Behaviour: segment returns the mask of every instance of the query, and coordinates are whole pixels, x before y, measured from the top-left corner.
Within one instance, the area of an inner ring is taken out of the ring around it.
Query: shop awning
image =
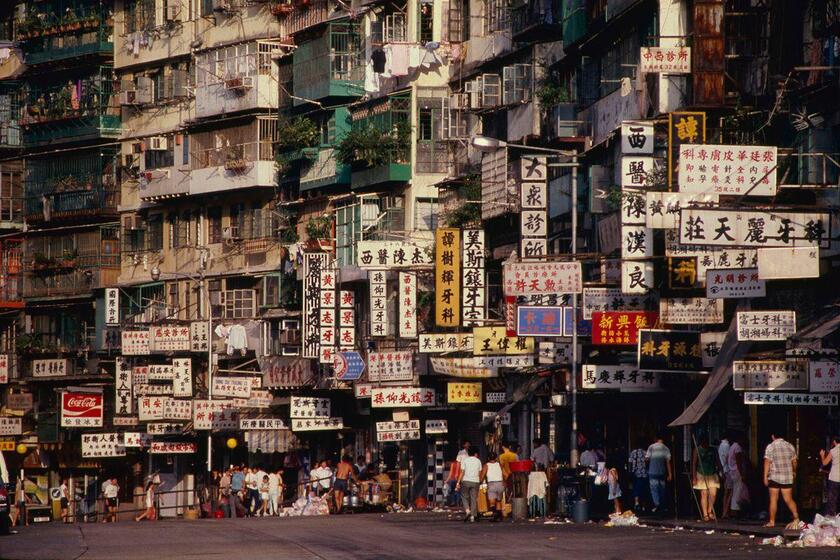
[[[695,424],[699,422],[721,392],[730,382],[732,374],[732,362],[743,357],[749,350],[751,345],[747,343],[738,343],[737,338],[737,312],[731,320],[728,331],[715,362],[715,366],[710,374],[706,384],[694,400],[677,419],[670,423],[668,427],[676,427]]]
[[[826,312],[806,326],[800,329],[792,338],[796,340],[816,340],[821,339],[832,334],[840,328],[840,304],[833,304]]]

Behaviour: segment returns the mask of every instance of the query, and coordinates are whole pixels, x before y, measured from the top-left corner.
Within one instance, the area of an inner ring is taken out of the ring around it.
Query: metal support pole
[[[578,361],[577,348],[577,294],[572,293],[572,345],[570,379],[571,407],[570,454],[570,463],[573,467],[577,465],[579,460],[577,442],[578,421],[577,408],[577,365]],[[572,158],[571,200],[572,212],[571,252],[574,258],[577,252],[578,208],[578,187],[577,183],[578,161],[576,151]]]
[[[212,312],[211,302],[209,290],[209,283],[206,278],[204,271],[202,267],[200,279],[201,281],[201,290],[205,298],[206,310],[208,318],[208,363],[207,376],[208,398],[212,410],[212,400],[213,396],[212,381],[213,357],[213,335]],[[212,470],[212,426],[207,435],[207,471],[209,474]]]

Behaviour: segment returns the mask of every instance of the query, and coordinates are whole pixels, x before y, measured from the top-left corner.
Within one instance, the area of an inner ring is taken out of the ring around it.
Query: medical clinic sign
[[[102,427],[103,423],[103,395],[86,393],[65,392],[61,394],[61,427]]]

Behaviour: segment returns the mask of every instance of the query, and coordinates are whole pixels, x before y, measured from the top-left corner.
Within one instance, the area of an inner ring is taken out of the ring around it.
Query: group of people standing
[[[268,472],[261,467],[248,467],[244,465],[231,465],[228,470],[221,473],[217,471],[212,471],[210,487],[212,509],[217,504],[225,517],[253,517],[270,515],[275,516],[280,514],[283,488],[282,470]]]

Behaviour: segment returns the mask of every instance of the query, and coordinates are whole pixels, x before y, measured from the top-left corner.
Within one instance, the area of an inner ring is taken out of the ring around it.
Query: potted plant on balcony
[[[75,248],[71,249],[65,249],[62,255],[61,263],[64,268],[75,268],[78,255],[78,249]]]
[[[358,169],[370,168],[404,160],[410,146],[410,138],[411,128],[408,122],[397,122],[390,131],[382,131],[372,125],[350,131],[340,143],[336,152],[336,158],[340,163],[351,165]]]
[[[243,152],[243,146],[232,146],[227,149],[224,166],[225,170],[240,173],[247,169],[249,162]]]
[[[322,248],[331,244],[332,230],[332,226],[333,222],[331,216],[322,215],[310,218],[305,227],[305,231],[308,238],[307,244],[310,248],[317,249]]]
[[[39,252],[35,252],[33,255],[33,268],[36,270],[45,270],[54,267],[54,260],[43,253]]]

